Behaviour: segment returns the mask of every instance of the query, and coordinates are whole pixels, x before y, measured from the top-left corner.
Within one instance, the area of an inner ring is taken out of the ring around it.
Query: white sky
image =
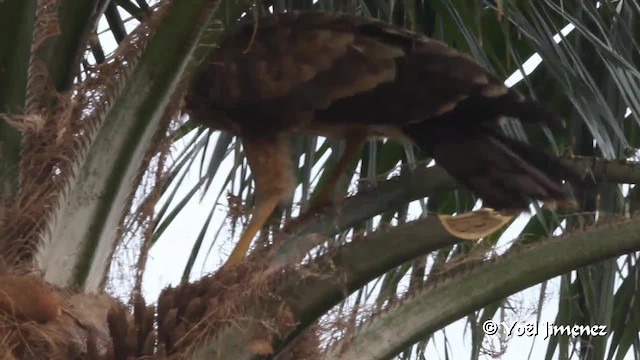
[[[151,250],[144,278],[143,293],[150,302],[154,301],[165,286],[178,284],[188,258],[199,232],[214,204],[215,198],[222,189],[222,176],[226,176],[230,171],[234,162],[233,156],[228,156],[221,165],[218,174],[222,174],[215,180],[209,192],[194,197],[166,230],[163,236]],[[226,240],[224,244],[210,244],[217,230],[227,220],[226,197],[223,196],[215,211],[213,219],[200,255],[195,264],[192,279],[198,278],[217,269],[230,251],[234,241]],[[506,352],[497,358],[518,360],[525,359],[531,350],[530,359],[543,359],[546,352],[547,340],[515,337],[509,341]],[[448,338],[448,354],[451,359],[467,358],[471,350],[470,335],[464,318],[444,328]],[[542,321],[552,322],[557,312],[559,279],[555,278],[548,282],[546,303],[540,316]],[[536,309],[541,287],[537,285],[509,298],[527,309]],[[499,245],[507,243],[518,236],[532,215],[522,214],[511,226],[499,240]],[[437,332],[428,346],[429,359],[445,359],[443,332]],[[109,31],[104,31],[109,27],[103,17],[98,29],[105,53],[108,54],[117,46]],[[180,198],[186,194],[189,188],[198,181],[199,161],[196,161],[194,166],[190,169],[183,185],[178,191],[176,198]],[[525,74],[530,74],[542,61],[537,53],[524,63]],[[504,82],[509,87],[522,80],[523,75],[517,71]],[[417,201],[411,204],[410,212],[415,219],[420,216],[421,207]],[[521,311],[523,321],[533,321],[537,315],[532,311]],[[137,21],[133,20],[126,24],[127,32],[137,26]],[[574,29],[571,24],[562,29],[563,36],[568,34]],[[313,169],[316,174],[329,154]],[[190,137],[186,136],[182,144],[176,144],[176,149],[181,149]],[[129,15],[121,10],[122,17],[126,19]],[[204,254],[208,253],[207,249],[211,249],[209,257],[205,259]],[[236,239],[242,229],[238,228],[236,232]],[[228,239],[228,236],[221,235],[219,239]],[[560,36],[556,35],[555,41],[560,42]],[[495,340],[497,345],[497,337],[486,337]],[[229,231],[229,227],[225,225],[224,231]]]

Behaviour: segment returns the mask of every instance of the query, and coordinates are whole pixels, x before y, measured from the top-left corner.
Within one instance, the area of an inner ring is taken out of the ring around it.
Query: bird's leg
[[[309,206],[301,215],[294,219],[287,222],[283,229],[288,232],[293,224],[302,222],[312,216],[320,212],[325,208],[333,205],[333,194],[341,178],[354,158],[361,149],[366,141],[366,135],[358,133],[356,134],[351,134],[345,138],[346,142],[345,150],[334,167],[333,167],[326,183],[319,188],[313,196]]]
[[[243,142],[244,152],[253,176],[256,188],[256,198],[255,207],[249,223],[224,266],[234,265],[242,262],[254,237],[263,226],[276,207],[283,196],[287,195],[294,184],[294,180],[291,169],[288,141],[286,138],[273,137],[268,139],[260,138],[244,137]]]
[[[325,207],[333,204],[334,192],[343,175],[354,158],[361,149],[366,140],[366,137],[358,134],[347,137],[345,150],[334,167],[333,168],[327,181],[314,195],[306,212],[314,214],[321,210]]]

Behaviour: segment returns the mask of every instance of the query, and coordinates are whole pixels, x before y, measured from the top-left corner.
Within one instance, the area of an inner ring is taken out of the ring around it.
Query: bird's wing
[[[212,53],[207,70],[207,76],[216,82],[209,84],[209,96],[227,108],[243,104],[258,104],[285,98],[301,98],[300,91],[308,93],[316,89],[306,90],[304,85],[324,76],[329,69],[347,70],[342,63],[335,64],[346,57],[351,58],[350,53],[355,39],[354,27],[360,22],[369,21],[365,18],[343,16],[327,13],[306,13],[291,12],[283,14],[260,17],[255,21],[242,22],[223,39],[219,48]],[[367,82],[364,78],[365,71],[376,77],[385,77],[379,73],[389,69],[362,69],[365,64],[355,62],[344,76],[335,76],[341,85],[353,89],[341,91],[351,94],[367,90],[368,86],[358,86],[348,83]],[[393,57],[393,49],[389,48],[379,52],[384,58]],[[335,91],[336,84],[327,84],[325,90]],[[328,94],[322,99],[313,102],[328,104]],[[314,97],[325,95],[317,92]]]
[[[193,94],[205,98],[195,102],[214,104],[229,111],[250,106],[257,112],[281,114],[284,107],[318,112],[317,119],[323,122],[403,125],[408,122],[419,122],[451,110],[460,102],[471,97],[501,99],[501,112],[528,120],[556,122],[555,116],[528,116],[530,111],[520,104],[525,98],[516,91],[509,89],[470,57],[440,42],[367,17],[353,15],[318,12],[291,12],[282,14],[265,16],[239,24],[225,36],[218,49],[213,51],[206,70],[196,79]],[[235,117],[242,117],[242,113],[235,113]],[[533,110],[542,111],[536,105]]]

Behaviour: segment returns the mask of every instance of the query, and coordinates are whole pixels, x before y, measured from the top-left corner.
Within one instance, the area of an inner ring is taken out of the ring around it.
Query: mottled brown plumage
[[[566,200],[560,180],[572,174],[559,160],[527,144],[507,138],[499,131],[498,122],[501,117],[508,116],[558,127],[560,120],[540,104],[507,87],[469,57],[435,40],[365,17],[343,14],[290,12],[285,14],[261,17],[256,21],[241,24],[227,35],[211,56],[204,72],[196,77],[186,98],[187,112],[195,119],[210,127],[240,135],[256,184],[257,201],[253,218],[231,258],[231,263],[240,261],[253,237],[281,199],[294,185],[288,151],[288,136],[302,134],[321,135],[346,139],[348,149],[334,170],[333,181],[323,189],[313,208],[325,201],[352,157],[369,137],[383,137],[411,140],[427,152],[455,178],[483,199],[485,206],[501,209],[526,209],[531,198],[541,200]]]

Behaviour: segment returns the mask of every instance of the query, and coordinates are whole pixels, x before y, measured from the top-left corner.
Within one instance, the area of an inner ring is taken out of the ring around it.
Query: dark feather
[[[404,128],[405,133],[429,154],[458,181],[473,191],[484,200],[484,206],[500,209],[512,209],[527,210],[530,199],[564,202],[568,197],[562,185],[563,179],[575,182],[581,181],[577,173],[554,156],[521,141],[509,138],[500,132],[496,119],[500,116],[515,116],[508,102],[502,108],[500,102],[493,99],[484,107],[480,99],[475,99],[473,105],[462,104],[454,110],[436,118]],[[542,108],[537,104],[530,105],[528,100],[522,103],[525,110],[529,107]],[[537,121],[528,112],[526,120]],[[543,110],[537,113],[548,115]]]

